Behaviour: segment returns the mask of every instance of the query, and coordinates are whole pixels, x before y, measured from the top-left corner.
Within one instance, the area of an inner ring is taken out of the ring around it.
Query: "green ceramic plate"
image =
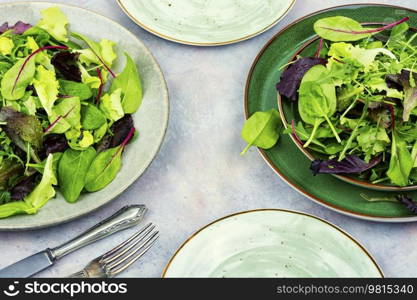
[[[267,30],[277,23],[290,9],[296,0],[249,0],[152,0],[117,0],[120,6],[131,19],[144,29],[160,37],[173,41],[186,44],[202,46],[210,46],[234,43],[250,38]]]
[[[296,21],[281,31],[268,42],[255,60],[249,73],[246,87],[245,100],[245,113],[247,118],[256,111],[262,111],[277,107],[277,93],[275,87],[281,73],[279,67],[289,62],[297,51],[315,36],[313,25],[316,20],[324,17],[342,15],[352,18],[360,22],[385,23],[407,16],[411,18],[409,22],[412,27],[417,27],[417,11],[394,6],[371,4],[363,4],[361,5],[348,5],[331,8],[309,15]],[[394,193],[375,191],[359,187],[342,181],[330,175],[313,176],[309,169],[310,161],[297,147],[288,135],[283,135],[274,148],[265,151],[260,149],[261,154],[280,177],[305,196],[329,208],[348,215],[369,220],[393,222],[417,221],[417,216],[413,216],[401,205],[396,203],[382,202],[371,203],[363,199],[361,193],[371,197],[385,197],[395,195]],[[417,200],[417,192],[409,191],[408,195]]]
[[[204,227],[187,240],[174,255],[164,270],[163,277],[314,277],[383,277],[381,270],[366,249],[345,232],[333,225],[319,218],[299,212],[280,210],[265,209],[238,213],[218,220]]]
[[[69,19],[71,30],[85,35],[95,40],[105,38],[115,41],[118,58],[114,67],[115,72],[120,72],[125,64],[124,51],[128,52],[137,64],[143,82],[144,94],[142,105],[133,116],[136,127],[140,133],[139,138],[127,146],[123,156],[123,166],[114,181],[101,191],[83,194],[77,203],[71,204],[67,203],[59,193],[55,199],[51,199],[36,215],[26,215],[16,216],[0,220],[0,230],[13,230],[34,229],[49,226],[68,221],[86,214],[109,202],[122,192],[140,176],[150,164],[157,153],[163,140],[167,126],[169,112],[168,93],[163,75],[157,63],[152,55],[142,42],[122,26],[107,18],[82,8],[54,3],[36,2],[23,2],[4,4],[0,5],[0,20],[13,23],[19,20],[34,24],[40,19],[40,10],[52,6],[59,6]]]

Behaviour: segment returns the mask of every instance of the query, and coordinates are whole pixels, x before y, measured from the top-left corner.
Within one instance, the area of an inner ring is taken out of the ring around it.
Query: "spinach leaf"
[[[83,151],[79,151],[71,149],[67,149],[62,156],[58,166],[58,179],[60,190],[67,202],[73,203],[76,202],[79,197],[81,192],[84,188],[86,176],[92,162],[96,156],[96,152],[94,148],[90,147]]]
[[[49,119],[50,119],[51,125],[47,128],[46,132],[59,133],[63,133],[67,131],[72,128],[77,128],[80,124],[80,114],[81,106],[80,101],[78,97],[72,97],[70,98],[64,98],[57,104],[52,108]]]
[[[81,109],[81,123],[82,127],[88,130],[92,130],[97,129],[102,126],[106,122],[106,118],[104,114],[95,106],[89,103],[87,105],[83,105]]]
[[[65,80],[59,80],[59,84],[60,86],[59,91],[61,95],[71,96],[74,97],[78,97],[81,101],[86,100],[92,97],[93,95],[92,91],[88,85],[83,83],[73,81]]]
[[[98,154],[91,164],[88,172],[86,177],[85,188],[87,191],[92,192],[98,191],[108,185],[116,176],[120,169],[122,164],[121,160],[122,148],[121,146],[113,148],[104,151]]]
[[[22,58],[13,65],[4,75],[1,81],[0,91],[3,97],[7,100],[15,100],[19,99],[23,97],[26,91],[27,86],[31,83],[34,77],[35,73],[35,60],[28,60],[24,68],[22,68],[26,60],[25,58]],[[19,76],[19,79],[16,84],[16,80]]]
[[[120,169],[122,164],[121,159],[121,155],[126,145],[133,136],[136,128],[132,128],[127,136],[120,146],[113,148],[109,149],[99,153],[95,158],[91,164],[88,172],[86,178],[85,189],[90,192],[98,191],[108,185],[116,176]]]
[[[259,111],[254,113],[245,123],[242,130],[241,135],[242,137],[248,144],[245,149],[241,152],[241,156],[245,154],[251,146],[256,146],[264,149],[268,149],[272,147],[277,143],[281,129],[282,125],[279,114],[276,109],[272,109],[264,112]]]
[[[122,91],[122,96],[121,100],[123,111],[127,114],[131,114],[137,111],[141,104],[142,100],[142,87],[141,82],[137,68],[135,63],[129,55],[125,52],[126,60],[126,65],[123,71],[114,79],[110,89],[110,94],[119,89],[123,90]]]
[[[317,130],[321,123],[327,121],[334,135],[339,143],[341,142],[337,132],[329,118],[336,112],[337,101],[335,85],[325,79],[329,77],[327,68],[322,65],[316,65],[309,70],[305,75],[302,80],[299,91],[299,103],[298,107],[300,115],[303,121],[308,124],[313,125],[313,130],[308,141],[303,146],[307,147],[315,137]]]
[[[395,132],[392,133],[392,138],[391,157],[389,167],[387,174],[393,184],[400,186],[407,186],[409,182],[409,176],[414,164],[414,161],[410,153],[407,149],[407,145],[403,138]]]

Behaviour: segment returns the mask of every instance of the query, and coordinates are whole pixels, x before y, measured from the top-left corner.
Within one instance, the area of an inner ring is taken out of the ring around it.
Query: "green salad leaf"
[[[41,11],[42,19],[38,22],[37,27],[44,29],[46,31],[58,41],[68,42],[68,33],[66,27],[69,22],[66,16],[62,12],[59,7],[51,7]]]
[[[407,149],[406,144],[403,138],[394,132],[392,135],[392,142],[391,157],[388,171],[387,172],[387,176],[390,178],[391,182],[399,186],[407,186],[409,182],[408,181],[409,176],[414,164],[414,161],[410,153]]]
[[[60,94],[68,96],[78,97],[81,101],[90,99],[93,95],[91,88],[86,84],[73,81],[66,80],[60,79],[59,82],[59,88]]]
[[[122,148],[123,147],[119,146],[99,153],[93,161],[88,172],[86,176],[85,189],[90,192],[94,192],[99,190],[103,188],[109,184],[116,176],[120,169],[122,164],[121,160]]]
[[[256,146],[264,149],[268,149],[273,147],[277,143],[282,125],[279,114],[276,109],[272,109],[264,112],[256,112],[246,121],[244,125],[241,133],[242,137],[248,144],[245,149],[241,153],[241,155],[245,154],[251,146]]]
[[[137,68],[135,63],[129,55],[125,52],[126,60],[126,65],[123,71],[114,79],[110,89],[111,93],[117,91],[115,90],[121,89],[122,93],[121,101],[123,109],[126,114],[131,114],[137,111],[141,104],[142,100],[142,87],[141,82]]]
[[[36,70],[36,74],[33,81],[33,85],[38,95],[40,101],[47,114],[50,115],[52,114],[52,108],[57,98],[58,94],[59,83],[56,79],[55,71],[45,69],[42,65],[39,65]]]
[[[60,190],[67,202],[73,203],[77,201],[84,186],[86,177],[92,161],[93,161],[96,155],[95,148],[89,147],[83,151],[79,151],[71,149],[67,149],[64,153],[59,163],[58,168],[58,179]]]
[[[35,74],[35,60],[30,60],[26,63],[25,68],[22,69],[22,67],[25,62],[24,57],[15,63],[4,75],[1,81],[0,88],[1,93],[3,97],[7,100],[17,100],[22,98],[25,94],[27,86],[32,82]],[[15,86],[15,82],[21,69],[21,71],[19,79]]]

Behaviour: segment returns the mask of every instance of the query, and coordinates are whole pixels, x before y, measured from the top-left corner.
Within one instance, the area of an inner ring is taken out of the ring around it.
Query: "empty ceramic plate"
[[[335,226],[319,218],[299,212],[267,209],[243,212],[220,219],[206,226],[191,237],[179,248],[164,270],[163,277],[383,277],[381,270],[367,251],[349,235]]]
[[[151,1],[145,0],[118,0],[119,5],[131,19],[143,28],[156,35],[169,40],[186,44],[205,46],[228,44],[248,39],[267,30],[277,23],[290,9],[296,0],[155,0]]]

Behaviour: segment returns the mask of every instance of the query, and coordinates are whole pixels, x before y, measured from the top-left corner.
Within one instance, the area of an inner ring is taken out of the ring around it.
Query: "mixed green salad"
[[[299,121],[290,123],[285,133],[290,134],[304,147],[314,151],[320,159],[314,160],[311,165],[312,173],[354,174],[363,181],[400,186],[407,186],[417,184],[417,35],[407,24],[408,18],[404,18],[394,23],[380,27],[370,26],[364,27],[356,21],[341,15],[317,20],[313,27],[319,38],[317,52],[309,57],[298,57],[286,67],[276,88],[286,101],[291,101],[298,110]],[[272,147],[278,139],[276,132],[280,127],[275,121],[280,119],[275,109],[264,113],[263,124],[260,128],[269,128],[269,130],[259,130],[259,124],[250,126],[250,118],[245,126],[243,134],[258,132],[257,139],[273,138],[268,146]],[[256,141],[246,138],[249,144],[258,145]],[[267,132],[275,132],[274,137]]]
[[[7,22],[0,26],[0,219],[17,214],[34,214],[55,195],[58,188],[67,202],[73,203],[78,200],[82,192],[95,192],[105,187],[115,178],[121,167],[121,158],[124,148],[136,134],[131,114],[137,111],[142,101],[142,88],[137,68],[131,57],[126,53],[126,64],[121,74],[115,74],[111,68],[117,57],[114,47],[115,43],[106,39],[96,42],[81,34],[68,31],[68,19],[58,7],[51,7],[41,11],[42,17],[36,25],[27,24],[20,21],[11,27]]]

